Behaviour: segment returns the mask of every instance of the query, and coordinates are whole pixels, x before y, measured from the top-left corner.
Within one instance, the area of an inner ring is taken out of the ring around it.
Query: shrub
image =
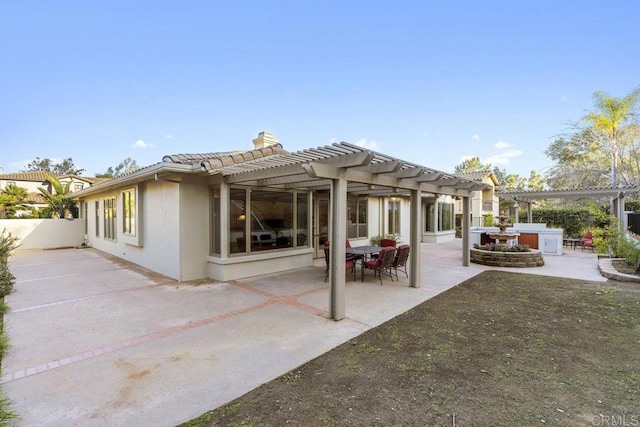
[[[483,222],[483,226],[486,227],[490,227],[494,226],[495,222],[495,218],[493,214],[489,214],[485,216],[484,217]]]
[[[605,254],[616,257],[622,257],[619,246],[624,237],[620,229],[619,222],[614,217],[610,217],[609,223],[600,228],[594,229],[593,232],[593,243],[595,252]]]
[[[0,298],[10,294],[13,290],[15,280],[15,276],[11,273],[7,265],[0,265]]]
[[[6,265],[9,257],[14,249],[15,249],[19,246],[16,243],[18,239],[12,236],[10,232],[5,229],[4,228],[0,234],[0,265]]]
[[[19,415],[11,409],[12,402],[0,389],[0,425],[7,425],[8,421],[19,418]]]
[[[495,243],[488,243],[484,245],[474,244],[474,248],[488,251],[503,252],[531,252],[530,246],[524,245],[502,246]]]
[[[618,245],[618,256],[624,258],[628,265],[638,268],[638,263],[640,259],[640,249],[636,240],[630,237],[631,238],[622,238]]]
[[[372,246],[379,246],[381,240],[384,239],[389,239],[394,240],[399,243],[400,241],[401,243],[401,239],[399,234],[387,234],[385,235],[379,235],[371,237],[370,239]]]

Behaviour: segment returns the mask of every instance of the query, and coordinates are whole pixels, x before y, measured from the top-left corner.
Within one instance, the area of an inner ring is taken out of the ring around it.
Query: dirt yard
[[[581,426],[640,425],[640,284],[600,283],[514,273],[491,271],[477,276],[275,380],[260,387],[232,402],[185,424],[189,426],[496,426]]]

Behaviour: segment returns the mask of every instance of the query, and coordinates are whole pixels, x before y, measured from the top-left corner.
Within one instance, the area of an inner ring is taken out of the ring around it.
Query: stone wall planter
[[[544,265],[544,261],[542,254],[539,250],[532,250],[529,252],[510,252],[490,251],[479,249],[471,249],[471,262],[484,265],[500,267],[513,267],[520,268],[539,267]]]

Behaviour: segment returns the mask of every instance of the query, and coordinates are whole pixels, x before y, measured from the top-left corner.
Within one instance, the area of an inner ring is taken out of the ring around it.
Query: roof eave
[[[180,164],[168,162],[163,162],[138,170],[130,174],[112,179],[98,184],[93,185],[85,189],[73,193],[74,198],[82,198],[89,195],[114,189],[153,179],[157,181],[159,174],[170,173],[202,173],[199,165]]]

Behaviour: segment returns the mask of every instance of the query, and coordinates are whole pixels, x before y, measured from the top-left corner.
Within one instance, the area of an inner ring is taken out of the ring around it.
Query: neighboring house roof
[[[46,180],[46,175],[49,172],[43,171],[31,171],[29,172],[22,172],[12,173],[0,174],[0,180],[22,181],[42,182]]]
[[[492,171],[488,170],[481,170],[479,171],[457,173],[456,175],[463,178],[475,181],[481,182],[487,178],[490,178],[495,186],[499,185],[499,183]]]
[[[46,199],[42,196],[42,194],[34,192],[31,192],[27,194],[26,203],[33,204],[41,204],[46,205],[47,203]]]
[[[71,178],[75,180],[83,181],[92,184],[103,182],[111,178],[104,178],[88,177],[70,174],[66,174],[62,175],[54,174],[48,171],[29,171],[27,172],[20,172],[0,174],[0,180],[11,181],[19,181],[42,182],[47,181],[47,175],[52,175],[60,179]]]

